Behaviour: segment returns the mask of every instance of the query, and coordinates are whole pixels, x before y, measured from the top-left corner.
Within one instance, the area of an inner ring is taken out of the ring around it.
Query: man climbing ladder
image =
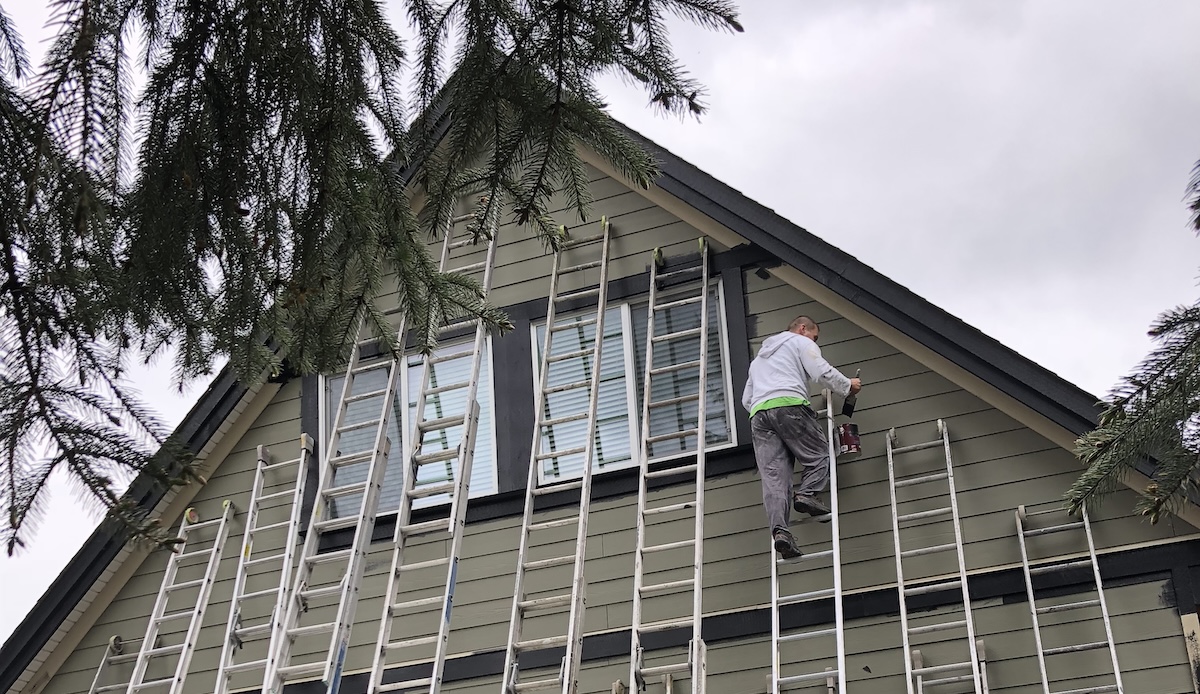
[[[742,397],[742,404],[750,414],[754,451],[763,486],[763,500],[775,548],[786,559],[796,559],[802,554],[789,529],[791,507],[810,516],[828,515],[831,511],[816,496],[828,483],[829,450],[826,438],[808,399],[809,383],[817,383],[843,398],[859,392],[861,385],[859,378],[848,378],[824,360],[817,345],[820,326],[808,316],[798,316],[789,325],[788,330],[767,338],[750,366],[748,379]],[[793,460],[800,462],[803,469],[798,489],[792,491]]]

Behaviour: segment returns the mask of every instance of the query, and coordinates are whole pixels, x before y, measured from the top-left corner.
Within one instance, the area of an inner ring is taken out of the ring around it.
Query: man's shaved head
[[[789,331],[795,332],[801,325],[811,331],[818,329],[817,323],[807,316],[801,315],[792,320],[788,327]]]

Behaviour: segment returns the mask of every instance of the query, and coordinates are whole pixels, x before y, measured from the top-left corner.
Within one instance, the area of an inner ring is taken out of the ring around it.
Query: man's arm
[[[741,401],[748,414],[754,405],[752,401],[753,387],[753,374],[751,371],[747,377],[747,381],[744,388]]]
[[[833,393],[843,398],[849,395],[852,385],[851,380],[831,365],[822,356],[819,348],[814,342],[799,348],[801,364],[805,371],[813,381],[828,388]]]

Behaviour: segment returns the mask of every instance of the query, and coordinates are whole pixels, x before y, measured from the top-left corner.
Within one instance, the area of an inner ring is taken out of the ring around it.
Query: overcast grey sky
[[[1185,0],[1134,1],[1070,0],[874,0],[741,0],[745,34],[725,35],[676,26],[674,41],[679,57],[708,88],[711,111],[700,123],[663,118],[646,108],[644,95],[614,80],[604,84],[615,116],[653,140],[1035,361],[1100,396],[1146,353],[1148,325],[1163,309],[1196,300],[1200,243],[1189,230],[1182,198],[1192,165],[1200,156],[1199,4]],[[9,635],[95,526],[95,518],[80,523],[70,490],[60,487],[34,547],[16,559],[0,558],[0,640]],[[182,397],[170,391],[167,368],[141,373],[136,384],[170,422],[178,422],[204,387],[200,383]],[[41,56],[47,9],[35,0],[0,0],[22,31],[31,53]],[[400,17],[400,0],[392,0],[393,17]]]

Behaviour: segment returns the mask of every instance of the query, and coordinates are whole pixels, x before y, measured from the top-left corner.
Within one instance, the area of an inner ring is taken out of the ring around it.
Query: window
[[[417,401],[422,382],[423,362],[420,356],[410,355],[405,360],[407,369],[402,373],[390,408],[387,432],[390,448],[379,508],[381,515],[398,511],[403,481],[403,460],[416,444],[413,428]],[[496,471],[494,449],[495,434],[492,415],[493,385],[491,376],[490,339],[485,339],[481,360],[480,379],[477,391],[480,413],[475,445],[469,494],[470,498],[496,493]],[[459,388],[431,395],[427,398],[425,419],[463,415],[466,402],[467,388]],[[472,360],[468,355],[434,364],[430,384],[433,388],[465,382],[469,376]],[[321,439],[327,442],[343,386],[344,375],[325,377],[326,393],[323,419],[326,433]],[[426,433],[420,454],[457,448],[461,436],[462,426]],[[344,455],[367,450],[372,444],[376,427],[366,426],[342,433],[339,453]],[[387,362],[380,361],[378,368],[360,373],[354,381],[351,397],[383,389],[387,374]],[[381,395],[353,402],[347,407],[346,425],[369,422],[377,415],[382,404]],[[417,487],[452,480],[457,458],[441,463],[429,464],[420,469],[416,483]],[[365,462],[337,469],[334,482],[335,487],[365,480],[369,465]],[[333,510],[333,518],[356,514],[361,502],[361,494],[340,498]],[[419,508],[448,503],[449,495],[443,494],[414,500],[413,508]],[[471,342],[440,345],[435,354],[444,355],[469,350]],[[400,435],[400,420],[404,422],[404,436]],[[405,406],[400,405],[401,392],[405,397]]]
[[[609,306],[605,314],[596,433],[594,441],[593,473],[638,465],[642,422],[648,307],[645,300]],[[705,431],[708,450],[734,444],[730,407],[732,399],[727,375],[725,330],[719,282],[709,288],[709,332]],[[584,323],[595,314],[587,310],[578,315],[556,318],[556,325],[582,324],[555,333],[551,356],[563,357],[549,364],[546,384],[551,388],[590,379],[590,351],[594,346],[596,325]],[[576,388],[547,394],[543,416],[549,420],[565,420],[542,429],[542,452],[563,451],[582,447],[586,429],[588,388]],[[697,428],[698,399],[684,400],[651,409],[648,426],[651,436]],[[695,396],[698,379],[697,367],[655,376],[653,402]],[[655,366],[689,362],[699,359],[699,341],[695,335],[655,341]],[[662,336],[700,327],[700,305],[695,303],[658,311],[654,334]],[[582,476],[584,453],[542,460],[538,472],[540,485]],[[696,435],[657,442],[650,449],[652,462],[696,451]],[[535,375],[545,341],[545,322],[532,330]],[[671,295],[660,293],[659,304],[671,302]]]

